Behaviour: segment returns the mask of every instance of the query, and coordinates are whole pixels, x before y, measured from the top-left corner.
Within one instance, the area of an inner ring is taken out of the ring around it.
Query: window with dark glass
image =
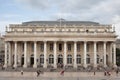
[[[87,64],[90,64],[90,56],[91,55],[87,54]]]
[[[49,56],[49,64],[53,64],[54,62],[54,57],[51,53]]]
[[[22,44],[22,50],[24,53],[24,44]]]
[[[90,50],[90,44],[87,44],[87,52],[91,51]]]
[[[44,51],[44,44],[42,42],[40,45],[40,51]]]
[[[44,55],[42,53],[40,56],[40,64],[43,64],[44,62]]]
[[[62,44],[60,42],[59,47],[59,51],[62,51]]]
[[[77,61],[76,59],[78,65],[79,64],[81,63],[81,55],[77,55]]]
[[[32,46],[32,52],[34,52],[34,44],[30,45]]]
[[[68,55],[67,58],[67,64],[72,64],[72,55]]]
[[[77,47],[77,51],[80,52],[80,44],[78,42]]]
[[[97,65],[99,62],[99,55],[97,55]]]
[[[68,44],[68,51],[71,51],[71,44]]]
[[[53,45],[54,44],[50,43],[50,51],[53,51]]]

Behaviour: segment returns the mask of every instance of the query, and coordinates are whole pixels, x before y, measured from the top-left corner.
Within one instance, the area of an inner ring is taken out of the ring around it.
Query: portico
[[[100,43],[95,41],[90,45],[89,45],[89,41],[62,41],[62,49],[64,50],[59,50],[60,44],[59,46],[59,41],[42,41],[44,42],[40,41],[41,43],[44,43],[44,51],[42,52],[41,50],[41,52],[37,49],[41,49],[37,47],[39,46],[37,45],[41,45],[40,44],[39,41],[33,41],[33,52],[28,53],[31,46],[26,46],[30,44],[29,41],[21,42],[21,44],[23,44],[24,51],[20,50],[22,47],[20,49],[20,45],[18,45],[19,41],[14,41],[16,42],[6,42],[5,45],[10,44],[8,45],[10,45],[9,49],[13,45],[12,53],[14,53],[12,56],[14,56],[13,61],[12,63],[11,59],[11,51],[8,51],[9,53],[6,52],[5,56],[5,60],[10,59],[9,60],[8,63],[5,61],[5,66],[10,66],[13,64],[14,67],[23,66],[25,68],[30,67],[28,66],[33,66],[33,68],[37,68],[40,64],[45,68],[49,65],[54,66],[52,67],[57,68],[57,64],[61,63],[58,60],[58,56],[59,54],[63,56],[61,64],[63,64],[65,66],[73,66],[75,68],[79,67],[77,66],[82,66],[86,67],[90,65],[94,65],[92,66],[97,67],[101,62],[103,66],[106,67],[112,64],[113,65],[115,65],[115,62],[111,60],[116,60],[114,59],[115,55],[112,56],[111,52],[108,52],[106,48],[107,48],[108,45],[106,44],[112,45],[113,48],[115,48],[115,44],[112,42],[102,42],[101,47],[98,46],[98,43]],[[44,56],[44,60],[43,64],[39,63],[41,59],[39,58],[40,54],[43,54]],[[30,58],[31,55],[34,55],[34,63],[35,64],[31,65]],[[106,55],[107,55],[111,56],[112,59],[108,59],[112,61],[108,61],[111,63],[107,64],[108,60],[106,60]],[[18,60],[23,58],[22,57],[23,53],[24,55],[24,65],[22,65],[22,60]],[[80,58],[82,60],[80,60],[81,62],[78,61],[77,55],[84,56]],[[87,62],[87,55],[91,56],[90,57],[90,61]],[[104,57],[100,59],[97,59],[97,55],[100,56]],[[50,48],[49,43],[52,45],[53,45],[51,49],[53,50],[49,51]],[[88,48],[92,49],[92,48],[91,48],[87,46],[90,46],[94,48],[90,52]],[[96,49],[101,49],[102,45],[103,46],[103,50],[100,51]],[[51,57],[48,55],[53,55],[52,59],[48,59]],[[70,45],[71,43],[71,50],[68,50]],[[18,55],[19,50],[20,51],[22,51],[20,55]],[[80,52],[79,50],[78,48],[80,48]],[[7,50],[7,47],[5,46],[6,48]],[[114,55],[116,53],[113,53]],[[9,56],[6,55],[8,54]],[[71,58],[69,57],[72,56]],[[110,50],[109,48],[108,50]],[[116,51],[112,51],[114,52]],[[90,42],[91,44],[91,41]],[[78,47],[79,46],[81,47]],[[101,55],[102,54],[104,55]],[[22,58],[19,58],[20,57]],[[100,61],[101,60],[103,61]],[[18,62],[19,61],[21,62]],[[9,65],[8,64],[9,63]]]

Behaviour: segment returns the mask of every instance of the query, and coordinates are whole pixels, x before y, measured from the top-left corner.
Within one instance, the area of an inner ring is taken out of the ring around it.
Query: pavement
[[[116,74],[115,72],[111,72],[111,75],[109,76],[104,76],[104,72],[97,72],[96,71],[95,76],[93,72],[64,72],[63,76],[62,74],[61,76],[60,72],[45,72],[41,74],[37,77],[37,73],[35,72],[24,72],[23,70],[23,74],[22,76],[20,71],[12,72],[1,71],[0,74],[0,80],[120,80],[120,74],[116,75]]]

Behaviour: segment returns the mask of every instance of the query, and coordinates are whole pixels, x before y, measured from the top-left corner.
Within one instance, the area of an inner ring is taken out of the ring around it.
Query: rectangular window
[[[71,51],[71,44],[68,44],[68,51]]]
[[[78,43],[77,46],[77,51],[80,52],[80,43]]]
[[[87,52],[91,51],[90,50],[90,44],[87,44]]]
[[[59,51],[62,51],[62,44],[60,42],[59,47]]]
[[[42,42],[40,45],[40,51],[44,51],[44,44]]]
[[[53,45],[54,44],[50,43],[50,51],[53,51]]]
[[[32,52],[34,52],[34,44],[30,44],[32,45]]]
[[[24,53],[24,44],[22,44],[22,50]]]

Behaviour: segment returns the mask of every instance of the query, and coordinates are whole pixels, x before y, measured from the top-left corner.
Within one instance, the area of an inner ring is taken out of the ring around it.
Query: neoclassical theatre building
[[[95,67],[99,66],[108,67],[115,67],[116,65],[116,45],[115,43],[117,35],[116,36],[114,28],[110,25],[100,24],[96,22],[86,21],[68,21],[61,19],[60,20],[54,21],[34,21],[24,22],[21,24],[10,24],[9,27],[6,27],[6,32],[4,36],[5,40],[5,62],[4,67],[7,67],[12,66],[17,68],[18,67],[25,67],[23,68],[31,67],[35,68],[40,67],[47,68],[50,66],[54,67],[52,68],[58,68],[60,64],[61,65],[66,66],[70,66],[74,68],[77,68],[81,66],[86,67],[91,66]]]

